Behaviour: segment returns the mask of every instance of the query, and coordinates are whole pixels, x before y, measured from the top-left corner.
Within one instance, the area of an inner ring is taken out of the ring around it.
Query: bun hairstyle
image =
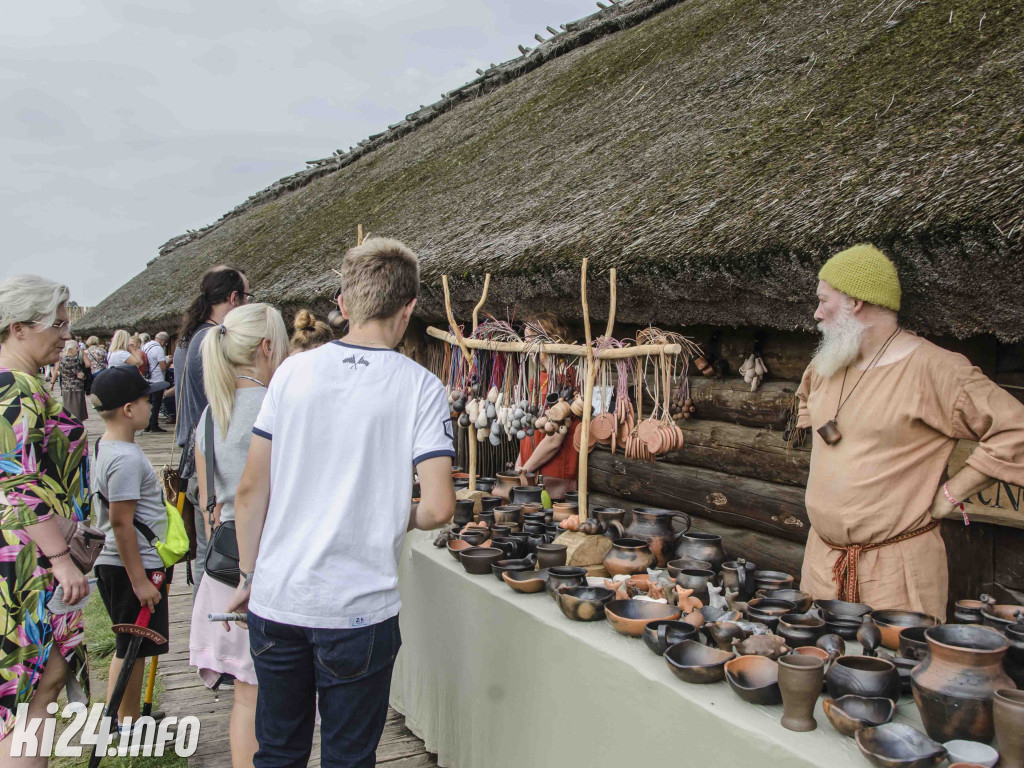
[[[293,323],[294,327],[294,332],[291,338],[291,354],[313,349],[333,340],[334,336],[332,328],[328,324],[316,319],[314,315],[307,309],[302,309],[295,315]]]

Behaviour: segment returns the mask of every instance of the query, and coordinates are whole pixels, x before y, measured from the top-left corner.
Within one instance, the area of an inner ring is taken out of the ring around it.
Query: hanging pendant
[[[842,439],[842,435],[838,427],[837,421],[834,419],[829,421],[817,430],[818,433],[827,445],[831,446],[836,444]]]

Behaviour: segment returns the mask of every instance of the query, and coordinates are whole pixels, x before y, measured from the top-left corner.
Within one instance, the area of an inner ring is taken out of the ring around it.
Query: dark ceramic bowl
[[[464,530],[460,536],[460,538],[473,546],[479,546],[489,539],[489,531],[484,529],[474,528],[468,530]]]
[[[666,648],[664,655],[666,662],[675,676],[687,683],[700,684],[719,682],[724,678],[724,667],[727,662],[736,657],[736,653],[711,648],[693,640],[687,640]]]
[[[666,566],[671,578],[675,579],[679,572],[684,569],[707,570],[712,570],[712,566],[711,562],[688,557],[682,557],[668,562]]]
[[[812,606],[813,599],[810,594],[794,589],[775,589],[773,590],[758,590],[755,596],[773,599],[779,599],[789,601],[795,604],[797,613],[806,613]]]
[[[868,697],[883,697],[898,701],[902,688],[898,670],[894,664],[886,659],[855,655],[838,657],[826,673],[826,683],[829,694],[834,700],[846,695],[853,694]]]
[[[795,604],[789,601],[767,598],[754,598],[748,602],[745,617],[751,621],[764,623],[772,632],[776,631],[781,616],[795,612]]]
[[[901,657],[918,661],[923,661],[929,654],[928,644],[925,639],[925,632],[929,627],[910,627],[902,631],[899,636],[899,652]]]
[[[627,636],[638,637],[642,634],[644,627],[650,622],[658,620],[678,620],[681,615],[681,610],[672,605],[642,600],[619,600],[611,600],[605,607],[605,616],[616,631]]]
[[[824,650],[828,653],[838,656],[844,655],[846,650],[846,644],[843,637],[834,633],[826,633],[819,637],[815,644],[815,646]]]
[[[486,512],[492,512],[499,506],[500,506],[503,500],[497,496],[485,496],[480,499],[482,510]]]
[[[446,546],[449,553],[456,560],[461,562],[460,557],[461,552],[474,546],[467,541],[459,539],[455,539],[448,542]]]
[[[821,609],[824,618],[827,622],[839,620],[855,621],[859,627],[862,617],[873,610],[869,605],[839,600],[815,600],[813,605]]]
[[[882,644],[885,648],[892,650],[898,649],[900,633],[907,628],[916,627],[928,628],[940,624],[939,619],[924,613],[902,610],[878,610],[871,613],[872,620],[881,632]]]
[[[749,655],[735,658],[727,662],[724,667],[725,677],[733,691],[748,703],[760,705],[771,705],[780,704],[782,700],[778,682],[778,662],[763,656]]]
[[[790,589],[795,581],[793,576],[784,572],[765,570],[755,570],[753,576],[757,589],[773,590]]]
[[[548,576],[547,570],[540,570],[536,571],[507,571],[502,574],[502,580],[513,590],[521,593],[528,594],[538,593],[544,591],[545,586]]]
[[[697,640],[698,634],[697,628],[687,622],[678,620],[656,620],[647,623],[644,627],[641,636],[644,642],[651,651],[657,655],[661,656],[669,646],[691,639]]]
[[[516,571],[520,572],[525,571],[533,571],[535,566],[535,560],[531,557],[517,559],[501,559],[491,565],[491,569],[495,576],[499,581],[503,581],[502,574],[507,571],[511,572]]]
[[[913,727],[900,723],[888,723],[880,726],[864,728],[856,732],[855,739],[860,750],[870,762],[883,768],[926,768],[937,765],[946,757],[947,751],[944,747]]]
[[[485,575],[491,573],[491,566],[499,560],[505,557],[505,553],[500,549],[489,547],[482,547],[474,546],[463,550],[460,554],[460,560],[465,570],[472,575]]]
[[[860,620],[830,620],[825,618],[825,632],[829,634],[834,634],[838,635],[845,640],[856,641],[856,634],[861,625]]]
[[[586,586],[586,579],[587,573],[585,568],[576,566],[558,566],[548,569],[549,577],[546,584],[546,588],[552,599],[556,599],[556,590],[562,586]]]
[[[484,477],[478,477],[476,480],[476,490],[489,494],[493,489],[497,482],[496,478]]]
[[[824,631],[825,627],[824,620],[812,614],[793,613],[780,616],[776,633],[782,636],[790,647],[794,648],[807,645],[813,645]]]
[[[605,618],[605,605],[615,597],[614,591],[603,587],[576,586],[578,587],[561,587],[556,594],[556,600],[561,610],[566,617],[578,621],[597,621]]]
[[[895,706],[891,699],[880,697],[864,697],[850,694],[837,699],[825,698],[822,703],[824,713],[829,721],[841,734],[852,738],[858,730],[890,723],[895,713]]]

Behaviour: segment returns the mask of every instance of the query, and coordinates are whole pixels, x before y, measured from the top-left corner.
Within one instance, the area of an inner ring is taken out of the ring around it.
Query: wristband
[[[54,560],[71,554],[71,548],[67,547],[66,549],[56,554],[52,555],[43,555],[52,562]]]
[[[955,507],[959,507],[962,514],[965,526],[971,525],[963,503],[955,499],[950,493],[945,482],[942,487],[943,492],[948,501]]]

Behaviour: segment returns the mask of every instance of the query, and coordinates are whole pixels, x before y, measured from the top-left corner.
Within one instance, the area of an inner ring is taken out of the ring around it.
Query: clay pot
[[[778,663],[772,659],[757,655],[738,657],[727,662],[724,669],[726,679],[734,692],[749,703],[759,705],[773,705],[781,703],[782,699],[778,683]]]
[[[832,657],[838,657],[845,654],[846,646],[844,639],[840,636],[835,634],[826,633],[819,637],[815,644],[815,646],[825,651]]]
[[[555,502],[552,507],[553,513],[553,522],[559,523],[565,520],[572,515],[578,514],[578,505],[564,502]]]
[[[546,522],[546,514],[541,504],[539,503],[528,502],[520,505],[523,522],[530,522],[544,524]]]
[[[828,652],[815,646],[803,646],[793,649],[792,653],[802,655],[807,655],[822,659],[822,661],[828,661],[830,657]]]
[[[563,544],[546,543],[538,546],[537,551],[538,566],[541,568],[547,568],[566,565],[567,550],[567,546]]]
[[[708,588],[709,584],[713,582],[715,574],[712,570],[688,569],[680,570],[675,577],[676,584],[685,589],[692,589],[694,597],[698,598],[706,606],[709,602],[709,595]]]
[[[480,499],[481,507],[484,512],[493,512],[497,507],[502,505],[502,499],[496,496],[490,495],[492,496],[485,496]]]
[[[824,672],[823,660],[810,656],[794,654],[780,658],[777,662],[779,666],[778,681],[784,708],[784,713],[781,719],[781,725],[791,731],[804,732],[813,730],[818,726],[813,715],[818,695],[821,691]]]
[[[647,623],[644,627],[641,636],[648,648],[657,655],[663,655],[667,648],[684,640],[697,639],[698,629],[683,621],[675,620],[656,620]]]
[[[848,737],[854,737],[857,731],[869,727],[875,727],[892,721],[895,713],[895,705],[891,699],[880,697],[863,697],[855,695],[848,695],[837,699],[825,698],[822,703],[826,717],[836,730]]]
[[[812,596],[808,593],[793,589],[765,590],[759,590],[755,593],[755,597],[760,597],[783,600],[793,602],[796,607],[796,613],[803,614],[810,610],[813,600]]]
[[[1003,669],[1002,662],[1008,648],[1007,639],[996,630],[976,625],[944,625],[927,629],[925,634],[930,656],[911,671],[912,689],[926,730],[930,736],[940,742],[955,739],[966,739],[988,742],[993,737],[992,700],[995,690],[1014,687],[1012,681]]]
[[[867,697],[883,697],[898,701],[901,689],[899,673],[895,665],[888,660],[864,656],[843,656],[836,659],[831,665],[826,676],[826,681],[829,695],[835,699],[851,694]]]
[[[497,482],[496,478],[478,477],[476,480],[476,490],[485,493],[491,493]]]
[[[750,601],[756,590],[756,584],[753,578],[753,574],[756,569],[755,563],[747,562],[744,558],[723,562],[720,570],[722,583],[726,590],[738,592],[738,599],[742,601]]]
[[[453,520],[453,524],[462,527],[469,523],[474,521],[474,510],[475,502],[470,499],[465,500],[456,500],[455,505],[455,510]]]
[[[794,648],[813,645],[824,630],[824,621],[816,616],[796,613],[789,613],[781,616],[776,630],[777,634],[784,638],[788,645]]]
[[[706,570],[714,572],[712,568],[712,564],[708,561],[699,560],[688,557],[685,557],[670,561],[665,565],[671,578],[675,579],[679,572],[685,569],[698,570]]]
[[[467,541],[459,539],[449,540],[446,546],[449,553],[455,560],[461,562],[460,557],[460,552],[471,547],[474,546]]]
[[[1004,628],[1004,633],[1009,643],[1009,648],[1004,659],[1004,669],[1018,687],[1024,689],[1024,621]]]
[[[510,500],[512,490],[520,485],[520,478],[518,474],[506,474],[498,473],[496,479],[497,481],[491,491],[493,495],[497,496],[506,501]]]
[[[764,570],[756,570],[753,574],[756,589],[773,590],[787,589],[791,588],[794,582],[794,577],[784,572]]]
[[[492,537],[496,538],[499,537],[507,536],[513,532],[512,526],[507,525],[492,524],[491,529]]]
[[[631,538],[614,539],[611,548],[603,559],[604,566],[611,576],[624,574],[629,575],[646,574],[647,570],[654,567],[656,559],[647,542],[643,540]]]
[[[615,532],[615,538],[629,538],[640,539],[648,543],[650,550],[654,555],[660,568],[664,568],[670,559],[676,559],[676,544],[689,530],[691,523],[690,517],[682,512],[651,508],[637,508],[632,511],[632,522],[628,528],[623,529],[621,523],[613,522],[609,524],[609,529]],[[676,533],[671,525],[673,517],[685,520],[685,531]]]
[[[1024,691],[1002,689],[994,693],[993,708],[994,729],[1001,757],[1000,768],[1024,768]]]
[[[924,637],[927,627],[916,627],[906,629],[901,632],[899,636],[899,653],[902,658],[919,661],[923,661],[928,656],[928,645]]]
[[[492,529],[494,524],[494,514],[493,510],[489,511],[484,510],[480,512],[478,516],[478,521],[486,525],[490,529]]]
[[[505,553],[500,548],[472,546],[460,552],[459,559],[467,573],[474,575],[485,575],[491,573],[491,566],[499,560],[505,557]]]
[[[506,572],[529,572],[533,571],[536,563],[533,557],[529,557],[521,559],[501,559],[491,564],[491,569],[495,576],[499,581],[503,581],[502,575]]]
[[[982,624],[982,609],[985,605],[979,600],[960,600],[955,602],[953,617],[954,623],[971,624]]]
[[[546,584],[546,589],[554,600],[556,597],[556,590],[563,586],[586,586],[586,569],[582,567],[572,566],[561,566],[548,568],[548,578]]]
[[[602,587],[576,586],[578,587],[560,587],[556,594],[556,600],[564,615],[568,618],[578,621],[596,621],[605,618],[605,605],[614,599],[614,591]]]
[[[996,604],[992,598],[987,599],[991,602],[986,603],[982,609],[982,616],[983,624],[987,626],[993,627],[1002,631],[1008,626],[1016,622],[1016,614],[1024,610],[1024,606],[1009,604]],[[987,596],[983,595],[982,602],[984,602]]]
[[[881,642],[884,647],[891,650],[896,650],[899,646],[899,635],[905,629],[911,627],[931,627],[940,624],[938,619],[927,614],[912,611],[900,610],[878,610],[871,613],[872,620],[881,632]]]
[[[677,539],[675,551],[675,558],[687,557],[708,562],[711,564],[710,570],[719,571],[726,557],[722,544],[721,536],[714,534],[698,532],[688,532]]]
[[[542,498],[543,486],[519,486],[512,489],[511,498],[512,503],[524,504],[532,502],[542,504]]]
[[[601,530],[602,534],[610,538],[615,538],[615,533],[609,529],[610,523],[614,522],[622,526],[624,520],[625,510],[620,508],[602,507],[594,507],[591,511],[592,516],[596,518],[601,525]]]
[[[676,607],[662,603],[638,600],[619,600],[610,600],[605,606],[605,617],[616,631],[627,636],[640,637],[647,624],[653,621],[666,620],[678,620],[682,612]]]
[[[855,628],[860,626],[863,616],[872,612],[871,606],[861,603],[855,603],[835,599],[831,600],[815,600],[813,606],[819,609],[827,623],[837,621],[851,622]]]
[[[495,523],[501,525],[513,525],[522,526],[521,511],[521,506],[506,505],[504,506],[499,506],[494,509]]]
[[[481,546],[490,536],[489,531],[485,528],[472,528],[463,531],[460,535],[460,538],[465,541],[474,546]]]
[[[578,500],[579,496],[578,491],[575,490],[571,491],[567,491],[565,495],[565,501],[578,504]]]
[[[947,753],[945,748],[911,726],[900,723],[888,723],[880,726],[863,728],[856,732],[855,739],[860,750],[869,761],[884,768],[926,768],[937,765],[944,759]]]
[[[519,540],[513,539],[507,536],[496,536],[491,539],[490,546],[500,549],[505,553],[505,558],[510,559],[519,559],[526,556],[525,548]]]
[[[781,616],[795,613],[795,604],[789,601],[765,598],[754,598],[748,602],[745,615],[748,620],[765,624],[773,633],[777,628]]]

